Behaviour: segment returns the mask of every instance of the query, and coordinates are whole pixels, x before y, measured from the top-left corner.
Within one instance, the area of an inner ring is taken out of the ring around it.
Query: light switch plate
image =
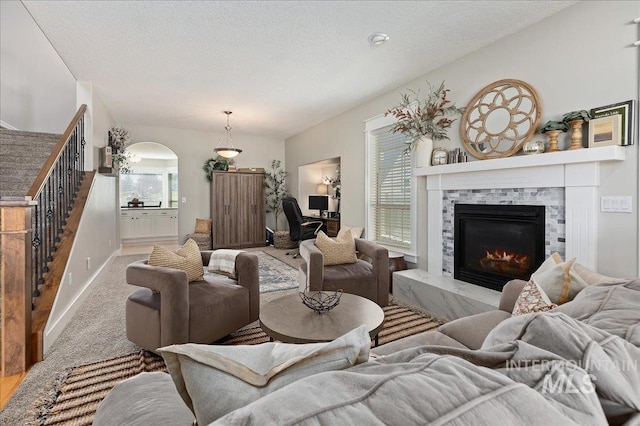
[[[631,213],[633,211],[632,200],[632,196],[601,196],[601,212]]]

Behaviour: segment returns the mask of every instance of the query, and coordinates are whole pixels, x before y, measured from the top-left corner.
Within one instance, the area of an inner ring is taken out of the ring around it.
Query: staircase
[[[0,129],[0,197],[17,197],[24,198],[62,135],[43,133],[28,132]]]
[[[84,173],[84,114],[87,108],[82,105],[63,134],[58,135],[0,129],[0,309],[0,378],[23,373],[34,363],[43,358],[43,332],[67,263],[95,172]]]

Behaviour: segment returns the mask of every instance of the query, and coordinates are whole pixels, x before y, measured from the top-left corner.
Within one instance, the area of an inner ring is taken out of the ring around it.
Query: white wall
[[[83,214],[66,268],[50,315],[44,332],[44,352],[48,350],[90,292],[91,285],[96,276],[116,252],[116,220],[119,216],[113,199],[116,189],[115,178],[96,174]],[[91,265],[87,268],[87,258]]]
[[[3,123],[20,130],[53,133],[62,133],[73,117],[76,111],[76,83],[75,79],[42,32],[28,13],[21,2],[2,0],[0,6],[0,119]]]
[[[213,150],[223,129],[219,132],[205,132],[181,129],[145,126],[124,123],[119,125],[130,130],[132,143],[143,141],[159,143],[171,149],[178,157],[179,185],[179,199],[186,197],[186,203],[179,202],[179,242],[187,234],[193,232],[196,218],[210,218],[210,184],[206,179],[202,166],[208,158],[214,157]],[[234,146],[244,151],[234,159],[237,168],[258,167],[269,169],[273,159],[284,160],[284,140],[245,134],[233,130]],[[274,228],[273,214],[267,213],[267,226]]]
[[[638,28],[630,22],[640,15],[640,2],[581,2],[521,31],[438,69],[286,140],[286,164],[291,188],[298,188],[298,166],[330,157],[342,157],[342,189],[341,212],[342,223],[365,223],[365,144],[363,121],[381,114],[400,101],[399,93],[409,88],[416,90],[425,86],[425,79],[435,84],[443,80],[451,91],[451,99],[462,107],[484,86],[499,79],[512,78],[524,80],[537,89],[542,102],[542,123],[551,119],[558,119],[566,112],[578,109],[586,109],[638,97],[638,49],[630,46],[638,37]],[[627,160],[622,164],[608,165],[603,168],[601,179],[601,195],[629,195],[633,197],[634,212],[630,214],[599,214],[599,272],[622,276],[636,276],[638,272],[638,145],[626,148]],[[426,223],[426,197],[423,182],[418,182],[418,229],[417,244],[420,267],[426,267]],[[441,145],[451,149],[461,146],[458,128],[449,131],[451,142]]]
[[[92,84],[87,82],[77,82],[76,89],[76,100],[78,107],[83,104],[87,104],[87,111],[85,115],[85,170],[92,170],[99,167],[99,148],[108,145],[108,131],[115,123],[110,113]]]

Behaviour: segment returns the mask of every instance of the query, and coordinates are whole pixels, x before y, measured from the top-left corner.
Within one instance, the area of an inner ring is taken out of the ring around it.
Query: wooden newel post
[[[32,206],[0,206],[0,269],[1,315],[2,325],[0,333],[1,340],[0,355],[0,373],[3,378],[25,372],[31,365],[31,334],[32,288]]]

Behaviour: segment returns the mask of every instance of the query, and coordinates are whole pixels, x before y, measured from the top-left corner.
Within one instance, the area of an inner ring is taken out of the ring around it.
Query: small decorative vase
[[[546,135],[549,139],[549,148],[547,152],[556,152],[561,150],[558,147],[558,135],[563,131],[559,130],[550,130],[545,133]]]
[[[570,127],[571,125],[572,131],[571,140],[571,144],[568,149],[571,150],[583,149],[582,142],[582,125],[584,120],[580,119],[576,119],[569,122]]]
[[[545,147],[544,142],[540,141],[528,141],[523,144],[522,150],[524,154],[536,154],[543,153],[545,149]]]
[[[431,161],[431,157],[433,149],[433,140],[427,137],[423,137],[416,143],[415,156],[415,167],[426,167],[430,165]]]

